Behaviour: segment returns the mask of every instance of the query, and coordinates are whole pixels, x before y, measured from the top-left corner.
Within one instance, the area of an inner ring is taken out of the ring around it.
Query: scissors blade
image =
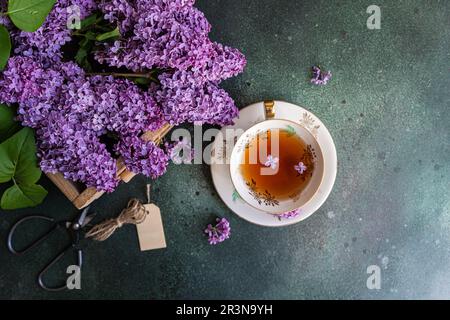
[[[94,212],[93,214],[91,214],[87,216],[86,217],[83,223],[82,225],[81,223],[81,226],[82,228],[86,226],[93,220],[96,215]]]
[[[84,209],[83,210],[78,219],[77,222],[79,226],[83,226],[85,223],[86,217],[89,211],[90,207],[91,206],[89,206]]]

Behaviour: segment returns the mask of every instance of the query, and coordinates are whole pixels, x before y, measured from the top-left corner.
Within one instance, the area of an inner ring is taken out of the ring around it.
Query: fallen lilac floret
[[[327,84],[329,80],[331,80],[332,75],[330,71],[323,72],[318,66],[313,66],[312,69],[312,74],[311,83],[315,84],[316,85],[325,85]]]
[[[210,223],[204,231],[208,236],[208,240],[210,245],[215,245],[224,241],[230,237],[231,231],[230,225],[228,220],[225,218],[217,218],[216,220],[217,224],[214,226]]]

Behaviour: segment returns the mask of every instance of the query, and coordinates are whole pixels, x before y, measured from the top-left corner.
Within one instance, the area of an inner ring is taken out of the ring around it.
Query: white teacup
[[[271,119],[259,123],[250,128],[241,135],[237,141],[233,149],[230,160],[231,179],[237,191],[243,200],[253,207],[271,214],[280,214],[300,208],[306,204],[315,194],[319,189],[324,173],[324,161],[320,147],[313,135],[306,129],[297,123],[287,120]],[[251,141],[263,132],[272,131],[278,129],[285,130],[287,128],[303,140],[313,152],[314,169],[311,177],[307,185],[303,188],[301,192],[282,199],[278,199],[263,190],[258,190],[258,186],[253,185],[244,179],[241,169],[241,164],[243,163],[245,151]]]

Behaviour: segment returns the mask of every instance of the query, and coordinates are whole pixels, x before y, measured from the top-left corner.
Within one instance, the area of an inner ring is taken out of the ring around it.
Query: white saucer
[[[318,191],[301,209],[300,215],[291,219],[281,218],[257,209],[249,205],[241,199],[234,187],[231,178],[229,164],[218,164],[213,162],[211,165],[211,170],[213,182],[219,195],[226,205],[240,217],[252,223],[263,226],[276,227],[286,226],[297,223],[307,218],[317,211],[326,200],[332,189],[335,181],[337,170],[337,158],[336,149],[332,138],[329,132],[322,122],[313,114],[302,107],[289,103],[281,101],[275,101],[274,110],[275,114],[275,118],[289,120],[298,123],[308,130],[317,140],[321,148],[324,159],[324,174],[322,182]],[[265,120],[265,110],[263,101],[246,107],[240,110],[239,118],[235,120],[235,125],[222,128],[222,132],[229,128],[246,130],[255,124]],[[216,139],[212,149],[212,153],[213,157],[227,157],[229,160],[230,155],[225,152],[222,141]]]

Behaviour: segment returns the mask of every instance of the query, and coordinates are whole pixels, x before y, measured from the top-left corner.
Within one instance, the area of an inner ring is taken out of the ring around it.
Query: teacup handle
[[[267,121],[268,119],[272,119],[275,117],[274,106],[275,102],[272,100],[267,100],[265,101],[264,102],[265,114]]]

